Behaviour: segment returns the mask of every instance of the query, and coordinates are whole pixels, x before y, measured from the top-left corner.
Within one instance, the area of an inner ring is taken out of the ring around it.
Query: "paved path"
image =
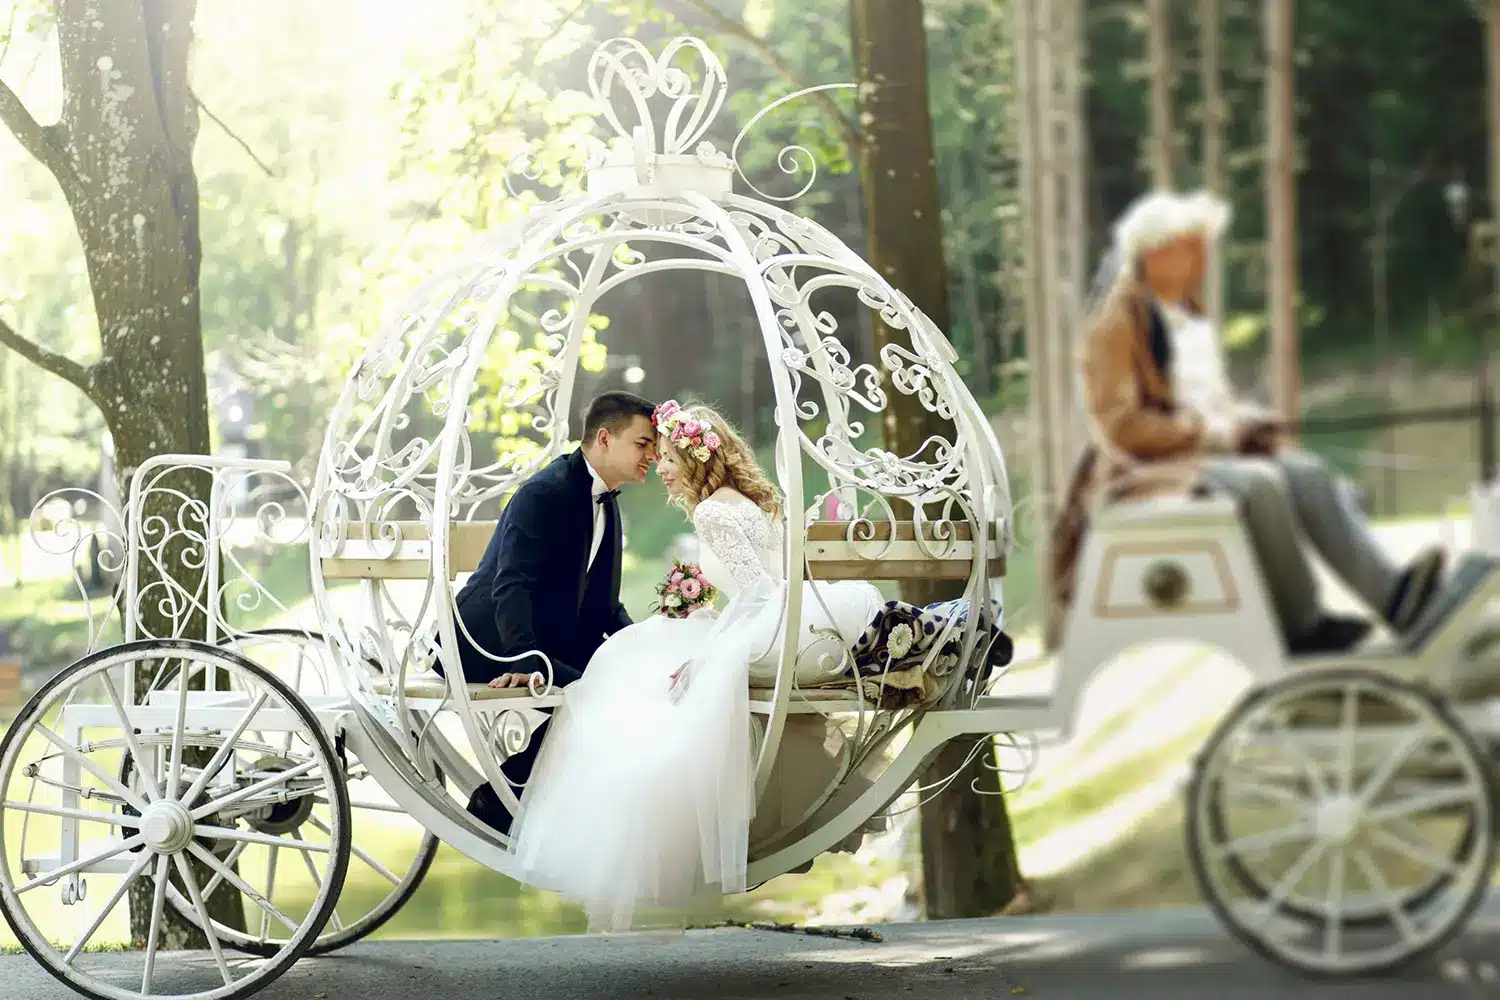
[[[739,930],[698,931],[683,937],[626,936],[541,938],[503,941],[390,942],[358,945],[334,957],[304,960],[257,996],[265,1000],[406,1000],[413,997],[440,997],[444,1000],[540,1000],[544,998],[770,1000],[873,1000],[914,997],[924,1000],[995,1000],[1022,995],[1051,1000],[1162,1000],[1173,997],[1255,1000],[1358,997],[1362,1000],[1411,1000],[1415,997],[1488,998],[1500,997],[1500,909],[1498,905],[1481,916],[1468,934],[1427,967],[1384,979],[1325,982],[1305,979],[1259,960],[1226,937],[1203,910],[1173,910],[1127,915],[1022,918],[885,925],[883,943],[820,939],[803,935]],[[0,957],[0,995],[19,1000],[68,1000],[75,995],[26,957]],[[169,988],[168,973],[189,963],[212,975],[208,955],[163,955],[157,988]],[[139,956],[100,955],[101,962],[131,961],[138,970]]]

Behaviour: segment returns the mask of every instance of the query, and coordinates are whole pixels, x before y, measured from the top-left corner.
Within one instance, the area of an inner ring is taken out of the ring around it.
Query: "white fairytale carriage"
[[[474,568],[493,530],[494,509],[532,472],[569,445],[574,378],[596,302],[636,276],[705,270],[744,282],[770,370],[777,422],[775,473],[790,512],[784,557],[790,572],[779,644],[751,673],[756,791],[764,803],[787,741],[810,732],[840,739],[836,764],[814,789],[751,830],[749,884],[802,868],[821,853],[850,845],[907,790],[941,747],[960,738],[985,751],[996,734],[1068,734],[1090,675],[1133,643],[1190,638],[1235,654],[1261,682],[1224,721],[1199,760],[1189,792],[1189,848],[1207,897],[1229,927],[1263,952],[1302,970],[1357,973],[1426,955],[1460,928],[1485,888],[1494,852],[1495,791],[1485,748],[1471,734],[1500,732],[1481,710],[1460,721],[1442,698],[1399,678],[1486,656],[1481,616],[1500,590],[1488,564],[1473,563],[1455,601],[1437,609],[1412,646],[1345,658],[1343,669],[1286,669],[1256,567],[1232,508],[1217,499],[1096,511],[1050,697],[996,692],[1009,653],[995,609],[1015,531],[1003,455],[988,422],[958,378],[945,336],[858,256],[816,223],[733,189],[737,163],[701,139],[726,95],[722,67],[701,42],[679,38],[655,57],[629,39],[605,43],[591,61],[590,82],[616,138],[591,158],[584,191],[536,209],[416,290],[369,345],[332,413],[303,527],[321,633],[235,631],[222,612],[236,585],[255,601],[270,597],[241,566],[204,558],[230,534],[236,480],[286,480],[284,463],[166,455],[138,469],[123,518],[125,639],[74,662],[36,692],[0,741],[0,910],[26,949],[54,975],[88,997],[239,999],[267,985],[304,954],[331,951],[374,931],[412,897],[441,841],[504,874],[506,840],[468,815],[460,803],[484,781],[514,810],[519,804],[498,766],[529,739],[535,712],[565,703],[566,689],[469,687],[456,663],[455,579]],[[961,597],[914,643],[832,634],[804,643],[803,591],[811,580],[950,580]],[[537,335],[491,404],[525,414],[539,444],[526,452],[480,455],[469,432],[477,377],[517,327]],[[950,420],[955,432],[912,455],[894,455],[863,438],[897,392]],[[854,365],[833,318],[840,295],[910,338]],[[208,958],[162,958],[161,916],[170,906],[206,932]],[[130,896],[140,953],[97,956],[86,947]],[[346,871],[362,864],[382,879],[380,891],[342,900]],[[819,520],[827,493],[806,490],[808,469],[823,473],[849,520]],[[175,491],[169,477],[186,466],[212,481],[206,502]],[[174,585],[169,559],[208,568],[196,590]],[[420,823],[419,837],[394,841],[381,822],[395,815]],[[181,639],[194,620],[207,623],[206,641]],[[660,131],[652,125],[652,101],[668,106]],[[620,121],[621,91],[640,124]],[[1239,829],[1246,800],[1256,829]]]

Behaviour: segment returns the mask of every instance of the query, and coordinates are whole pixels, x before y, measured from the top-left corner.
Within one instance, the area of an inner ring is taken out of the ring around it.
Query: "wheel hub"
[[[312,795],[301,795],[288,801],[276,803],[254,813],[247,814],[243,818],[251,828],[259,832],[278,836],[294,832],[308,820],[314,807],[314,801]],[[257,772],[277,772],[289,770],[296,764],[285,757],[266,757],[253,763],[252,769]]]
[[[1359,827],[1363,812],[1359,802],[1351,796],[1338,795],[1323,801],[1317,806],[1314,822],[1314,829],[1317,837],[1322,841],[1335,844],[1347,844]]]
[[[176,854],[184,851],[193,838],[194,822],[186,807],[177,802],[164,800],[149,804],[142,814],[139,829],[147,847],[158,854]]]

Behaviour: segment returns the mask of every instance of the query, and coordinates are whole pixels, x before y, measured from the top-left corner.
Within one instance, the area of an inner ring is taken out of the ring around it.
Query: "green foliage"
[[[1457,356],[1436,356],[1422,347],[1434,318],[1464,312],[1471,292],[1462,288],[1464,240],[1449,218],[1441,196],[1444,185],[1460,177],[1473,189],[1476,215],[1497,210],[1486,203],[1483,26],[1466,3],[1409,4],[1396,0],[1306,0],[1298,3],[1296,68],[1300,319],[1307,362],[1370,342],[1376,287],[1372,251],[1380,216],[1388,214],[1388,291],[1392,335],[1376,365],[1410,358],[1456,364]],[[1094,250],[1101,250],[1111,221],[1149,183],[1143,155],[1148,133],[1144,22],[1137,0],[1089,5],[1087,48],[1090,83],[1088,102]],[[1236,212],[1228,246],[1227,302],[1231,311],[1260,314],[1265,300],[1263,25],[1260,4],[1227,0],[1219,30],[1226,116],[1228,191]],[[1199,3],[1171,0],[1176,163],[1180,187],[1201,183],[1203,101],[1199,65]]]
[[[393,300],[480,233],[492,231],[578,175],[592,113],[583,76],[594,43],[630,33],[651,47],[682,31],[703,36],[724,58],[733,89],[708,138],[724,150],[759,108],[803,86],[850,81],[847,0],[540,0],[524,5],[435,0],[418,17],[397,0],[330,0],[271,8],[219,1],[199,3],[193,85],[206,111],[196,152],[202,202],[204,334],[220,391],[247,390],[255,399],[250,438],[262,454],[309,461],[347,372]],[[1338,364],[1465,363],[1477,350],[1471,288],[1462,285],[1464,241],[1447,217],[1441,187],[1459,175],[1472,187],[1475,214],[1486,214],[1481,26],[1465,5],[1309,0],[1299,6],[1300,267],[1305,354],[1310,371]],[[931,102],[942,195],[955,344],[965,377],[984,399],[1012,403],[999,372],[1021,356],[1009,6],[1004,0],[925,0]],[[723,403],[758,438],[769,434],[765,359],[744,292],[719,279],[679,275],[629,282],[602,302],[591,324],[577,397],[615,383],[628,358],[648,373],[642,391],[659,397],[688,386]],[[96,348],[91,296],[68,209],[47,172],[10,141],[0,143],[7,212],[0,238],[0,315],[42,345],[87,362]],[[1087,4],[1091,256],[1103,247],[1111,219],[1146,184],[1140,155],[1146,126],[1142,27],[1137,0]],[[1261,26],[1257,4],[1226,1],[1222,37],[1234,223],[1228,289],[1237,352],[1263,354]],[[760,120],[738,149],[749,180],[774,195],[800,188],[806,174],[783,174],[782,146],[799,143],[819,161],[818,183],[792,208],[811,215],[857,250],[863,243],[860,185],[844,136],[857,125],[851,91],[794,101]],[[79,393],[0,354],[0,496],[14,483],[91,482],[102,425]],[[526,289],[492,341],[476,397],[495,450],[526,446],[525,414],[499,404],[499,385],[517,375],[536,378],[536,323],[552,302]],[[60,106],[49,3],[0,3],[0,73],[44,123]],[[1184,184],[1200,179],[1197,4],[1172,0],[1179,166]],[[1380,203],[1389,208],[1391,335],[1384,349],[1371,345],[1371,247]],[[856,361],[868,357],[861,316],[838,315]],[[537,170],[509,195],[505,169],[524,152]]]

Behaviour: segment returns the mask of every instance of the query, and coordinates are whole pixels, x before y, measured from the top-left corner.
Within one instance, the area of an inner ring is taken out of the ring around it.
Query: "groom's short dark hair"
[[[610,390],[594,398],[590,403],[585,414],[582,440],[586,444],[595,438],[599,429],[604,428],[615,434],[621,433],[636,415],[650,420],[655,410],[655,404],[639,395],[623,390]]]

